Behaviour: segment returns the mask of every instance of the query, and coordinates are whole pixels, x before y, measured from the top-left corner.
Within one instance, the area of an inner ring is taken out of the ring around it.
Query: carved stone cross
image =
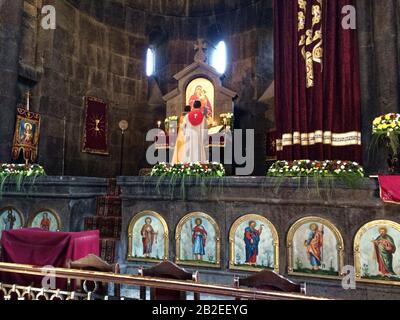
[[[203,40],[205,39],[198,39],[196,43],[194,45],[194,49],[196,52],[194,59],[195,62],[200,62],[205,63],[207,60],[206,52],[207,48],[207,43]]]

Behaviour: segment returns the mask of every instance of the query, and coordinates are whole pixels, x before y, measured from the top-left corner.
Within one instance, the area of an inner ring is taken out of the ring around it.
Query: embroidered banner
[[[107,104],[100,99],[92,97],[86,97],[86,106],[85,123],[83,137],[83,142],[82,151],[88,153],[107,155],[109,154],[108,147],[108,127]]]
[[[311,159],[315,160],[336,159],[362,162],[361,133],[361,115],[358,44],[357,30],[343,28],[341,11],[344,6],[355,4],[356,0],[286,0],[274,0],[274,22],[275,104],[276,136],[277,158],[281,160]]]
[[[17,114],[15,130],[13,142],[12,155],[12,159],[17,160],[20,156],[22,150],[23,157],[26,163],[30,161],[34,162],[37,160],[38,152],[38,146],[40,130],[40,115],[36,113],[31,112],[21,107],[22,108],[17,108]]]
[[[323,41],[322,18],[322,7],[323,5],[322,0],[316,0],[308,2],[305,0],[298,0],[298,8],[299,6],[298,17],[299,47],[301,47],[301,53],[305,61],[306,67],[306,88],[310,88],[314,86],[314,74],[316,71],[314,67],[315,63],[321,65],[319,72],[322,72],[323,56]]]
[[[400,176],[379,176],[380,192],[380,196],[383,201],[387,203],[391,203],[400,204]]]

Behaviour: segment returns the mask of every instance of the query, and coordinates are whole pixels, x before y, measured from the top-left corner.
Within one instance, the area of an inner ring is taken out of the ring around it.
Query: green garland
[[[151,177],[159,177],[156,188],[157,192],[161,194],[160,186],[166,183],[169,187],[169,193],[172,199],[175,192],[175,187],[179,182],[180,186],[180,193],[182,198],[186,200],[187,190],[187,186],[185,182],[186,178],[196,179],[195,180],[196,185],[200,185],[201,194],[204,194],[213,188],[212,179],[208,178],[223,178],[226,174],[225,167],[221,164],[216,162],[210,163],[209,162],[203,163],[196,162],[196,163],[177,164],[173,165],[166,163],[160,163],[154,166],[151,172]],[[223,184],[223,179],[218,179],[219,182]]]
[[[4,191],[4,187],[7,180],[11,179],[15,180],[18,192],[20,191],[23,184],[25,178],[31,178],[31,184],[34,184],[36,177],[46,175],[44,168],[42,166],[35,164],[27,164],[29,165],[21,164],[0,164],[0,197]]]

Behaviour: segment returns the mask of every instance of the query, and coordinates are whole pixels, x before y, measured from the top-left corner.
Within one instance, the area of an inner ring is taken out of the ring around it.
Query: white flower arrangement
[[[324,176],[338,176],[336,177],[351,176],[364,177],[364,168],[356,162],[336,160],[315,161],[307,160],[296,160],[291,162],[287,161],[278,161],[273,164],[268,171],[266,175],[273,177],[280,177],[284,176],[289,177]]]
[[[151,176],[191,176],[214,177],[222,177],[226,174],[224,166],[222,164],[215,162],[209,163],[211,162],[199,163],[201,162],[189,163],[185,164],[181,163],[173,165],[164,162],[156,165],[152,168]]]

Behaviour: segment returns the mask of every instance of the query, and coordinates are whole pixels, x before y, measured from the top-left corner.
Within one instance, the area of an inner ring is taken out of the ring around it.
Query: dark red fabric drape
[[[361,118],[358,43],[356,30],[345,30],[342,26],[343,15],[342,8],[346,5],[354,5],[355,0],[274,0],[275,66],[275,108],[277,135],[278,158],[286,160],[304,159],[321,160],[331,159],[361,161]]]
[[[38,229],[20,229],[18,230],[3,231],[1,240],[2,250],[2,262],[34,265],[41,266],[65,267],[68,260],[74,261],[91,254],[100,255],[99,242],[99,230],[74,233],[56,232],[49,232]],[[29,285],[34,282],[36,286],[41,286],[41,277],[29,276],[18,274],[4,273],[0,275],[0,280],[6,283],[10,284]],[[65,286],[65,281],[56,282],[62,286]]]

